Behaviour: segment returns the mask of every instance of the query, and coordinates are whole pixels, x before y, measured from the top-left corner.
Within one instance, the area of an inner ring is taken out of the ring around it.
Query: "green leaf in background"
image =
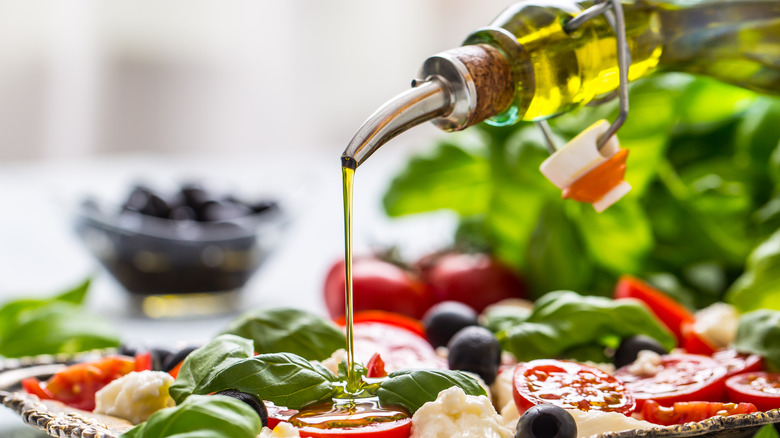
[[[528,125],[507,138],[505,143],[490,143],[490,152],[492,164],[490,201],[485,216],[485,227],[493,254],[512,267],[524,266],[526,253],[518,249],[527,247],[532,232],[537,225],[539,215],[550,197],[560,196],[557,190],[538,170],[540,165],[550,155],[543,145],[541,132],[533,126]]]
[[[560,199],[548,202],[539,216],[538,222],[530,237],[526,250],[524,274],[530,285],[533,297],[537,298],[548,292],[561,289],[578,290],[586,290],[591,280],[594,268],[592,259],[586,256],[586,251],[577,229],[566,214],[564,204]]]
[[[634,197],[630,196],[601,213],[597,213],[590,205],[580,204],[570,204],[571,208],[576,216],[572,222],[577,226],[587,252],[596,263],[616,274],[639,272],[653,245],[653,239],[651,225],[643,210]]]
[[[235,320],[224,330],[222,334],[233,334],[254,341],[255,352],[262,353],[289,352],[310,360],[317,360],[321,361],[330,357],[333,352],[345,346],[346,340],[344,333],[333,323],[317,315],[297,309],[289,308],[275,308],[273,309],[261,309],[248,312]]]
[[[210,381],[221,370],[243,359],[251,357],[254,353],[253,344],[251,340],[232,335],[221,335],[213,339],[203,346],[195,350],[186,357],[174,382],[169,389],[169,393],[176,403],[180,404],[204,384],[203,382]]]
[[[747,260],[745,272],[733,283],[726,295],[726,300],[742,312],[746,312],[762,308],[780,310],[780,229],[758,246],[750,255]]]
[[[222,367],[212,375],[208,381],[203,381],[193,392],[203,394],[233,389],[256,395],[260,398],[291,409],[300,409],[323,401],[332,397],[336,392],[335,376],[331,372],[320,365],[311,363],[300,356],[288,353],[274,353],[260,355],[237,361],[226,367]]]
[[[377,393],[381,404],[385,406],[400,406],[412,415],[425,403],[436,400],[439,392],[454,386],[460,387],[466,394],[475,396],[486,395],[484,388],[473,378],[461,372],[452,370],[405,370],[391,373],[386,380],[382,382]]]
[[[629,150],[626,179],[632,186],[632,193],[600,216],[588,210],[589,206],[560,200],[561,193],[539,174],[538,164],[547,157],[546,147],[536,127],[526,122],[505,128],[478,126],[469,130],[477,135],[451,137],[435,154],[412,160],[387,191],[385,209],[392,216],[449,208],[462,216],[457,239],[477,243],[527,277],[532,298],[557,289],[571,289],[600,295],[611,288],[619,274],[630,273],[643,277],[659,273],[676,277],[686,302],[701,307],[721,299],[726,290],[744,269],[744,262],[751,249],[780,226],[780,130],[780,99],[766,97],[710,79],[675,73],[658,75],[634,82],[630,88],[631,112],[618,134],[621,145]],[[615,120],[617,101],[596,107],[584,107],[551,120],[554,133],[570,139],[599,119]],[[710,273],[717,281],[707,280]]]
[[[24,299],[19,299],[6,302],[0,309],[0,340],[8,330],[18,324],[20,319],[24,319],[25,312],[34,310],[56,302],[64,302],[76,305],[81,305],[84,301],[92,280],[88,278],[71,289],[62,292],[50,298]]]
[[[448,141],[443,141],[437,145],[432,154],[412,159],[400,174],[395,177],[383,199],[384,208],[388,215],[395,216],[445,209],[453,210],[462,215],[466,216],[485,211],[489,198],[489,175],[490,169],[485,158],[471,152],[465,148],[457,146]]]
[[[564,357],[568,359],[592,359],[592,354],[598,346],[615,348],[623,337],[641,334],[649,336],[659,341],[668,351],[676,345],[675,337],[641,304],[632,300],[615,300],[605,297],[585,296],[569,291],[557,291],[548,294],[538,300],[532,312],[524,322],[499,332],[497,336],[503,348],[513,354],[520,362],[543,358],[561,358],[564,353],[575,354],[579,351],[588,351],[589,358]]]
[[[152,415],[147,422],[140,424],[121,436],[127,438],[256,438],[262,429],[262,425],[259,415],[247,404],[234,398],[216,395],[212,396],[196,396],[190,397],[180,405],[175,407],[161,410]]]
[[[743,314],[740,318],[736,337],[733,346],[738,352],[758,354],[764,358],[770,370],[776,371],[780,370],[780,311],[762,309]]]
[[[8,357],[18,357],[45,354],[73,353],[96,349],[115,347],[120,343],[117,332],[108,322],[87,312],[80,306],[66,302],[54,301],[45,305],[26,310],[21,313],[13,325],[5,327],[5,331],[0,339],[0,355]]]

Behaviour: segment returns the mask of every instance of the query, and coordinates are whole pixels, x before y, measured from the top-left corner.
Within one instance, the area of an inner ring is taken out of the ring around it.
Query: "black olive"
[[[531,407],[520,417],[515,430],[515,438],[575,438],[577,435],[577,425],[572,415],[562,408],[549,404],[542,404]]]
[[[631,364],[636,360],[638,355],[641,350],[650,350],[662,355],[669,352],[655,339],[645,335],[636,335],[623,338],[619,346],[615,351],[614,358],[614,365],[618,368]]]
[[[177,220],[196,220],[196,215],[195,210],[191,207],[185,205],[179,206],[173,209],[170,214],[170,219]]]
[[[138,185],[132,188],[127,198],[122,207],[125,209],[139,212],[146,208],[150,196],[153,192],[145,186],[141,185]]]
[[[193,351],[199,347],[193,346],[189,346],[184,348],[173,354],[169,354],[161,360],[161,370],[167,372],[171,371],[172,369],[182,361]]]
[[[497,375],[501,359],[501,346],[494,334],[484,327],[476,326],[470,326],[462,329],[455,334],[448,344],[449,353],[448,358],[449,368],[455,370],[468,371],[479,375],[487,385],[492,384]]]
[[[446,346],[455,333],[456,333],[465,327],[478,325],[477,313],[472,308],[465,304],[453,301],[444,301],[433,306],[426,312],[422,319],[427,338],[434,347]]]
[[[264,427],[268,427],[268,412],[264,402],[259,399],[254,395],[242,392],[233,389],[229,389],[215,393],[219,395],[230,397],[237,399],[251,406],[258,414]]]
[[[210,201],[203,205],[200,211],[200,220],[205,221],[225,221],[251,215],[254,213],[250,208],[244,205],[236,203],[224,201]]]

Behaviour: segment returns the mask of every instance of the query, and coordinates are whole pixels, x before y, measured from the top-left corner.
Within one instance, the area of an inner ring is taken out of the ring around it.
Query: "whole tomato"
[[[517,274],[510,268],[486,253],[472,253],[444,252],[423,257],[417,264],[425,281],[430,285],[435,302],[448,301],[458,301],[471,307],[478,313],[489,305],[508,298],[525,298],[526,294],[525,285]]]
[[[398,313],[420,319],[428,308],[433,304],[430,288],[424,283],[414,271],[373,256],[362,256],[353,258],[352,274],[353,280],[353,308],[355,312],[367,310],[380,310]],[[331,317],[336,318],[345,314],[345,266],[344,261],[339,261],[332,266],[327,275],[324,288],[324,293],[326,305]]]

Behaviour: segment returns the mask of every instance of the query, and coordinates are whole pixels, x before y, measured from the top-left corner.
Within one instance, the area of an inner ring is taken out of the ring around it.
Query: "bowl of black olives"
[[[129,293],[139,296],[172,296],[184,294],[207,294],[235,292],[243,287],[278,243],[291,217],[281,203],[271,198],[246,199],[224,191],[218,191],[200,184],[186,183],[165,191],[142,185],[133,186],[119,203],[109,203],[91,197],[84,200],[77,211],[75,223],[76,233],[89,251]]]

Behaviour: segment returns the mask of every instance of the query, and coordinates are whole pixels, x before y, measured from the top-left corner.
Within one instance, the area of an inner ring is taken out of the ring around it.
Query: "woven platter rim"
[[[91,360],[116,353],[115,349],[107,349],[75,354],[54,356],[46,355],[14,359],[0,359],[0,404],[12,410],[27,424],[46,433],[51,437],[84,438],[118,438],[129,429],[112,428],[103,422],[82,413],[74,412],[55,412],[33,395],[22,392],[9,390],[9,379],[17,384],[21,382],[21,376],[33,377],[38,369],[43,370],[39,377],[44,377],[50,373],[52,366],[70,364],[82,361]],[[682,438],[705,437],[749,437],[758,429],[766,424],[780,423],[780,408],[768,411],[722,417],[714,417],[706,420],[681,425],[609,432],[596,435],[592,438],[665,438],[678,437]],[[19,374],[20,378],[7,379],[12,373]]]

